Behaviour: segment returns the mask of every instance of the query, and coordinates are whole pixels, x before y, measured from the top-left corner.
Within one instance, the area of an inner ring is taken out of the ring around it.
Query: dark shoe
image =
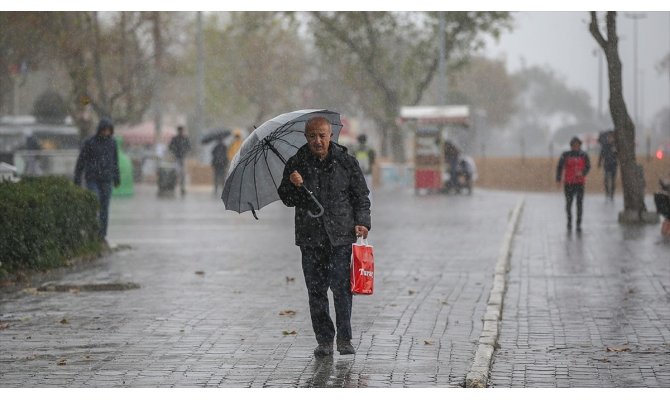
[[[571,222],[568,222],[567,225],[567,229],[569,232],[572,228],[572,226]]]
[[[577,225],[576,230],[577,233],[581,233],[582,231],[581,226],[579,225]]]
[[[318,345],[314,350],[314,355],[318,357],[328,356],[333,354],[333,346],[332,342],[330,343],[323,343]]]
[[[337,350],[341,355],[354,354],[355,354],[355,350],[353,346],[352,345],[350,340],[337,340]]]

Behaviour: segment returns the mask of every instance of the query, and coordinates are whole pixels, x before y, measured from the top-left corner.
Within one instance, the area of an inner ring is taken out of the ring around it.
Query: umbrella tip
[[[249,205],[251,209],[253,215],[256,220],[260,219],[258,218],[256,213],[253,207],[252,203],[248,202]]]

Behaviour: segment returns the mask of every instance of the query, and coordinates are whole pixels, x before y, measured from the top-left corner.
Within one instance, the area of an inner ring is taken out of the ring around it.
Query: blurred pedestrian
[[[186,155],[190,152],[191,148],[190,142],[184,133],[183,126],[177,126],[177,135],[172,138],[169,145],[169,149],[174,156],[177,164],[177,174],[182,196],[186,194],[185,188],[186,174],[185,161]]]
[[[219,193],[218,189],[220,183],[223,187],[225,177],[227,165],[228,165],[228,148],[224,143],[222,138],[218,138],[216,144],[212,150],[211,157],[212,155],[211,164],[213,169],[214,189],[214,194],[215,196]]]
[[[351,343],[352,335],[351,323],[352,295],[350,284],[350,267],[352,248],[357,236],[367,237],[371,224],[369,192],[361,169],[353,156],[347,153],[346,148],[332,141],[332,125],[325,117],[315,117],[307,121],[305,129],[306,143],[287,161],[278,191],[280,197],[286,206],[295,207],[295,244],[300,247],[302,258],[302,267],[307,288],[312,325],[318,345],[313,352],[317,356],[327,356],[333,354],[333,342],[336,338],[337,349],[340,354],[355,354],[355,349]],[[307,213],[314,208],[314,202],[301,188],[304,182],[324,208],[323,215],[314,219]],[[334,326],[329,313],[328,288],[333,292],[336,322]]]
[[[99,214],[99,234],[101,239],[105,240],[107,233],[109,207],[112,191],[112,185],[117,188],[120,184],[120,175],[116,142],[112,138],[114,127],[112,121],[108,118],[102,118],[99,123],[95,135],[89,138],[84,142],[76,162],[74,177],[75,185],[81,185],[81,179],[84,174],[87,189],[95,193],[100,205]]]
[[[563,181],[566,202],[567,224],[567,228],[570,232],[572,228],[572,200],[576,198],[576,211],[577,215],[576,222],[576,231],[581,233],[581,228],[583,209],[583,203],[585,179],[591,167],[588,154],[581,150],[582,141],[577,137],[573,137],[570,141],[571,150],[563,152],[559,160],[556,171],[556,181],[559,186]]]
[[[27,152],[24,158],[25,164],[24,174],[28,176],[38,176],[42,174],[41,162],[41,158],[39,153],[42,148],[40,141],[31,133],[26,140],[25,148]]]
[[[447,183],[447,191],[452,189],[456,191],[459,186],[458,181],[458,164],[460,156],[460,151],[457,146],[453,143],[448,140],[443,143],[443,149],[445,161],[449,169],[449,180]]]
[[[615,190],[615,186],[617,167],[617,150],[615,142],[614,131],[605,131],[599,139],[601,145],[601,149],[598,160],[597,167],[604,167],[604,185],[606,198],[613,201]]]
[[[243,141],[242,137],[242,133],[240,129],[235,129],[233,132],[233,138],[231,142],[228,147],[228,161],[232,160],[235,155],[239,150]]]
[[[364,175],[368,188],[372,188],[372,177],[375,160],[375,152],[367,143],[367,136],[364,134],[360,134],[357,138],[358,144],[355,149],[354,154]]]

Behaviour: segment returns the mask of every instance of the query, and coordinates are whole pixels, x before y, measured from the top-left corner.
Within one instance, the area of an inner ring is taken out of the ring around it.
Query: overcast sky
[[[574,88],[583,88],[590,93],[593,105],[597,108],[598,96],[598,59],[593,53],[598,46],[588,30],[587,22],[590,18],[586,11],[572,12],[557,11],[537,12],[524,11],[514,13],[515,21],[515,31],[504,35],[497,44],[492,42],[485,52],[489,56],[505,59],[509,72],[516,72],[524,63],[528,66],[539,65],[546,65],[552,68],[559,76],[564,77],[568,86]],[[638,54],[638,113],[647,123],[660,110],[669,106],[670,100],[670,87],[668,70],[660,74],[656,67],[670,51],[670,12],[645,12],[646,17],[638,20],[637,46]],[[634,21],[627,17],[625,12],[618,13],[617,28],[620,37],[619,50],[623,67],[624,93],[631,118],[635,118],[634,91]],[[607,113],[609,109],[607,104],[609,92],[607,82],[603,82],[603,112]],[[603,78],[606,79],[606,65],[603,61]]]

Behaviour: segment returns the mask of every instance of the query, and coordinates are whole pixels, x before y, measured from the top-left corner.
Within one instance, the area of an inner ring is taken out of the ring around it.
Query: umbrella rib
[[[256,205],[259,210],[260,208],[260,203],[259,199],[257,183],[257,179],[255,171],[255,167],[253,176],[254,182],[255,195],[256,199]],[[259,151],[258,154],[260,154],[264,153],[263,151]]]
[[[277,141],[281,141],[283,143],[296,149],[299,149],[299,147],[290,142],[285,139],[281,138],[278,138],[274,140]]]
[[[277,128],[270,134],[268,136],[274,139],[276,139],[289,134],[290,133],[294,131],[299,132],[300,131],[289,129],[292,127],[297,123],[297,121],[291,120],[281,125]]]
[[[276,190],[278,187],[278,186],[275,179],[274,178],[272,171],[269,166],[268,159],[268,153],[266,150],[264,153],[265,162],[268,172]]]
[[[244,174],[245,170],[246,170],[246,165],[244,165],[245,168],[240,168],[241,170],[240,182],[239,187],[238,206],[238,210],[241,210],[242,196],[242,187],[244,182],[243,179]],[[237,211],[240,212],[242,211]]]

